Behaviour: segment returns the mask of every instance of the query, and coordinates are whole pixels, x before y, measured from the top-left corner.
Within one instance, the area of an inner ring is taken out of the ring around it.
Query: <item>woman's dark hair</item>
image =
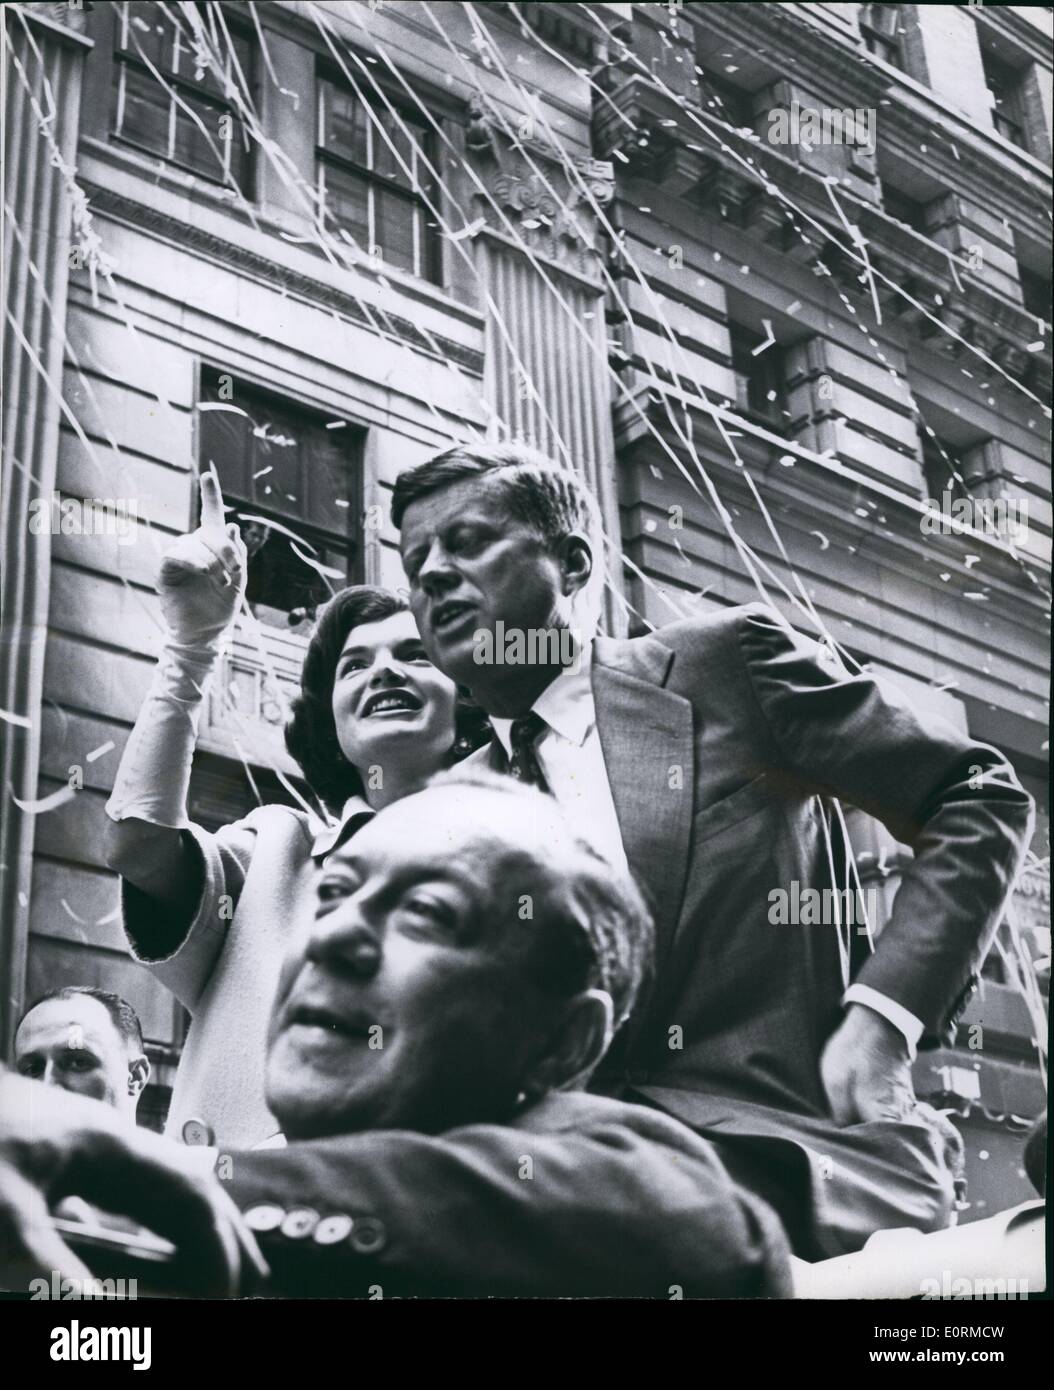
[[[331,706],[337,662],[351,629],[362,624],[381,621],[395,614],[410,611],[407,602],[389,591],[375,586],[357,585],[339,590],[319,612],[301,672],[301,693],[293,700],[285,734],[286,748],[299,765],[309,786],[331,811],[339,812],[348,796],[364,794],[361,778],[341,749]],[[460,691],[455,711],[455,741],[451,751],[451,762],[461,759],[490,738],[490,728],[484,712]]]

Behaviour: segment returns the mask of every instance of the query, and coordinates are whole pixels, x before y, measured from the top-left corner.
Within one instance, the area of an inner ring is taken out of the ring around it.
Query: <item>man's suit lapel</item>
[[[594,648],[592,678],[597,727],[627,858],[655,913],[658,957],[661,962],[673,936],[687,875],[695,777],[692,709],[689,700],[664,688],[673,653],[656,638],[646,637],[628,641],[598,638]]]

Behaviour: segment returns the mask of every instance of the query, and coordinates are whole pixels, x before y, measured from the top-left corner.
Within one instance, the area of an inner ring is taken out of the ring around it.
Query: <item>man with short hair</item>
[[[777,1296],[789,1294],[788,1253],[780,1225],[763,1203],[737,1190],[705,1141],[660,1112],[574,1090],[591,1072],[639,990],[650,948],[651,923],[634,884],[570,832],[552,799],[482,769],[452,774],[386,808],[329,857],[316,876],[313,914],[294,937],[280,982],[269,1035],[266,1094],[288,1147],[222,1155],[222,1183],[195,1170],[194,1153],[152,1135],[120,1133],[103,1106],[50,1107],[31,1083],[0,1077],[0,1224],[17,1284],[47,1269],[87,1277],[46,1216],[44,1199],[76,1190],[106,1209],[130,1213],[177,1244],[188,1292],[237,1291],[254,1256],[232,1198],[271,1266],[270,1292],[301,1295],[590,1296]]]
[[[119,995],[91,986],[67,986],[50,990],[27,1009],[17,1027],[14,1048],[15,1067],[19,1074],[110,1105],[134,1123],[138,1104],[149,1079],[150,1065],[145,1053],[141,1025],[134,1008]]]
[[[657,937],[656,981],[611,1053],[597,1085],[670,1111],[713,1140],[735,1174],[777,1206],[799,1255],[815,1260],[860,1247],[873,1230],[896,1225],[939,1228],[952,1218],[955,1131],[914,1100],[910,1068],[920,1038],[948,1038],[971,993],[1029,839],[1032,804],[1001,754],[920,713],[868,674],[850,675],[831,652],[800,636],[765,605],[752,604],[681,622],[630,641],[596,638],[602,546],[594,501],[575,474],[520,446],[458,445],[397,477],[391,505],[420,634],[431,659],[483,705],[495,729],[489,762],[549,791],[613,862],[628,862],[655,911]],[[837,796],[880,820],[916,853],[874,952],[868,934],[802,921],[774,926],[769,913],[772,891],[840,890],[850,855],[829,801]],[[515,634],[553,628],[581,633],[581,661],[554,657],[567,643],[532,644],[550,657],[539,663],[516,658]]]

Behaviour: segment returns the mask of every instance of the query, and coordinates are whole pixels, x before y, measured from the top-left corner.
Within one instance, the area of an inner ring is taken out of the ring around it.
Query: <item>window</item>
[[[993,99],[992,117],[994,127],[1002,136],[1021,148],[1027,148],[1023,104],[1021,92],[1023,73],[982,47],[981,54],[986,83]]]
[[[961,450],[944,440],[921,430],[923,467],[928,497],[942,503],[945,492],[951,501],[971,496],[961,480],[963,475],[964,463]]]
[[[859,20],[862,38],[869,53],[887,63],[899,68],[904,67],[901,45],[901,19],[900,6],[896,4],[876,4],[862,5]]]
[[[425,201],[432,198],[428,166],[432,161],[432,132],[424,121],[398,108],[398,118],[380,101],[367,107],[338,83],[323,76],[319,86],[318,140],[318,187],[326,223],[346,233],[360,250],[421,278],[439,281],[437,227]]]
[[[883,182],[881,186],[883,208],[889,217],[906,225],[922,235],[928,235],[926,220],[926,204]]]
[[[251,194],[251,149],[248,133],[224,94],[225,82],[201,62],[190,28],[177,23],[172,8],[143,3],[118,4],[113,101],[113,132],[116,137],[213,181],[226,182],[231,176],[246,196]],[[252,55],[250,41],[232,29],[230,48],[221,30],[226,75],[252,97]]]
[[[771,422],[780,420],[785,404],[785,378],[783,352],[778,344],[772,343],[761,352],[754,352],[766,339],[743,325],[732,323],[730,327],[732,365],[736,381],[736,403],[741,412]]]
[[[720,119],[724,120],[737,129],[754,127],[753,94],[740,88],[708,69],[702,68],[700,79],[700,101],[704,108]]]
[[[354,530],[358,509],[358,450],[356,437],[343,421],[332,421],[210,369],[203,373],[202,402],[218,408],[199,411],[199,463],[202,468],[216,466],[226,502],[236,508],[230,517],[239,523],[250,555],[246,598],[259,619],[277,626],[294,626],[352,576],[358,548]]]
[[[1018,267],[1019,279],[1025,308],[1049,324],[1052,320],[1052,277],[1034,272],[1019,263]]]

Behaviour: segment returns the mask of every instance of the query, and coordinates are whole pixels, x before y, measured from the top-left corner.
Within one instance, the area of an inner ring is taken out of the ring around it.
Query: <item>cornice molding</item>
[[[1021,212],[1023,175],[1006,163],[1013,157],[996,148],[982,151],[971,145],[967,135],[955,142],[958,158],[948,150],[949,123],[959,120],[975,133],[969,120],[938,107],[934,115],[919,111],[917,105],[903,101],[901,92],[916,103],[938,100],[926,86],[919,90],[873,62],[861,42],[827,31],[788,11],[786,6],[770,3],[748,4],[711,3],[688,9],[697,33],[715,35],[722,41],[755,46],[759,52],[765,52],[776,73],[807,85],[811,77],[834,106],[861,107],[887,102],[882,108],[882,121],[894,123],[907,151],[918,163],[920,145],[928,144],[927,158],[933,177],[949,189],[970,196],[970,182],[996,188],[1010,215]],[[1046,227],[1049,189],[1026,187],[1032,223]],[[986,23],[997,13],[1006,18],[1007,10],[985,10]],[[1014,24],[1029,29],[1027,22],[1014,15]],[[1042,176],[1041,167],[1026,172]],[[926,138],[940,134],[940,140]]]
[[[1027,52],[1030,59],[1036,62],[1049,73],[1051,68],[1050,37],[1042,33],[1024,17],[1014,12],[1013,7],[1004,5],[971,6],[976,22],[1007,40],[1016,47]]]
[[[96,184],[82,183],[94,211],[166,240],[183,249],[188,249],[235,272],[251,276],[313,305],[335,310],[350,320],[374,331],[375,327],[358,298],[321,280],[294,270],[234,242],[133,199]],[[406,344],[422,354],[436,359],[436,346],[440,349],[442,360],[451,360],[480,378],[483,373],[483,354],[438,334],[425,335],[409,318],[385,312],[385,324]]]
[[[668,188],[674,160],[676,194],[696,216],[703,209],[798,260],[805,260],[853,290],[861,269],[837,244],[846,242],[846,232],[832,208],[820,175],[761,140],[744,143],[754,161],[755,177],[716,143],[701,147],[698,128],[686,119],[687,105],[656,91],[645,77],[635,76],[608,92],[609,103],[632,121],[645,145],[631,146],[627,164],[616,165],[616,175],[659,181]],[[1035,315],[981,285],[962,267],[954,274],[947,250],[902,226],[877,206],[842,189],[842,206],[870,243],[872,263],[898,284],[904,281],[916,299],[929,297],[942,308],[939,315],[969,341],[985,337],[999,354],[1023,354],[1036,335]],[[809,247],[793,231],[779,204],[764,189],[770,183],[826,227],[835,239],[825,248]],[[879,282],[878,290],[884,309],[904,325],[924,325],[922,333],[939,330],[894,289]],[[604,153],[623,131],[606,102],[596,107],[595,146]],[[1018,357],[1024,371],[1028,358]]]
[[[779,3],[709,3],[687,9],[698,35],[717,36],[719,41],[753,48],[767,57],[774,69],[774,81],[780,76],[790,76],[806,85],[815,81],[820,91],[831,96],[833,105],[855,108],[876,105],[892,83],[889,75],[866,60],[868,55],[861,42],[846,44],[847,35],[839,35],[804,20]],[[847,65],[846,58],[856,57],[861,61]]]

